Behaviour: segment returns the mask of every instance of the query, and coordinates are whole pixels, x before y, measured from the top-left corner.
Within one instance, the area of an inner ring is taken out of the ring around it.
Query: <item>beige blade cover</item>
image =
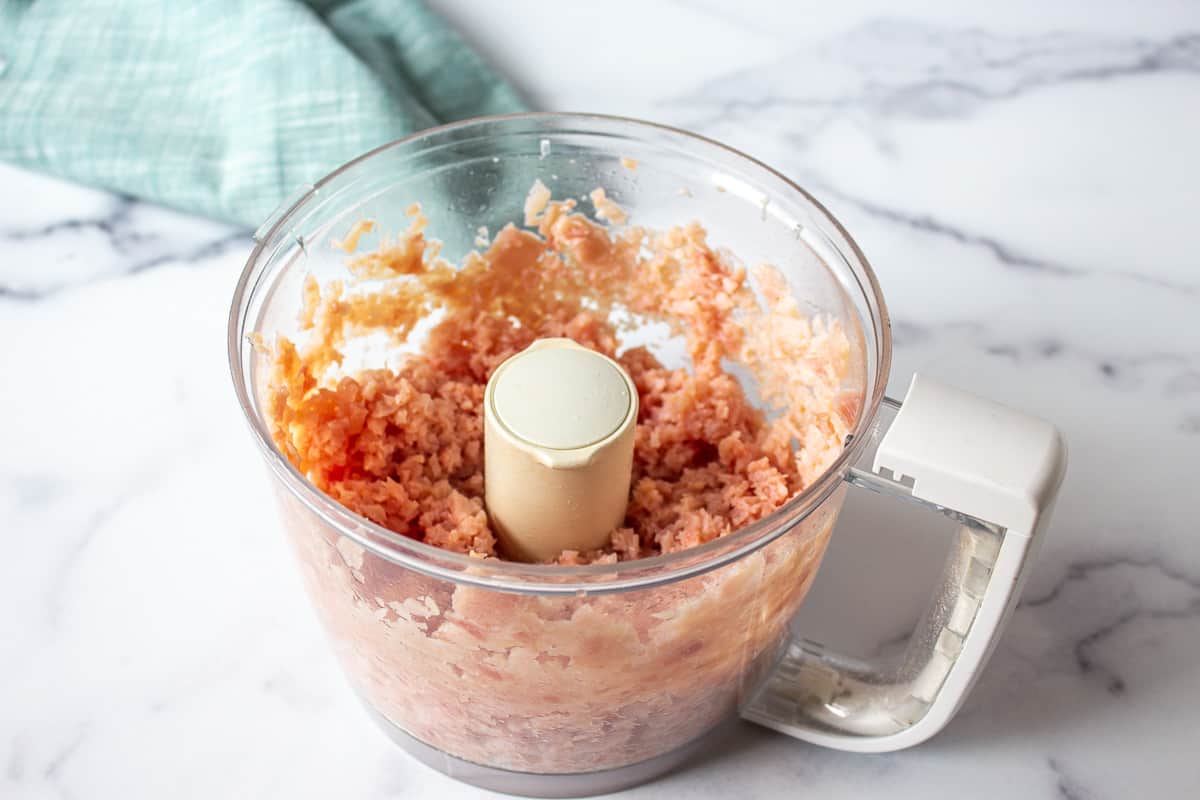
[[[588,550],[602,547],[624,519],[631,478],[634,435],[638,409],[637,392],[631,378],[615,361],[566,339],[541,339],[501,364],[489,379],[484,398],[485,496],[488,514],[506,557],[527,561],[545,561],[566,550]]]

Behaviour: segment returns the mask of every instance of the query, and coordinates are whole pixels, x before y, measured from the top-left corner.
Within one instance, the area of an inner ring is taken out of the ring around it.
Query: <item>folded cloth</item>
[[[293,190],[374,147],[439,123],[477,116],[524,110],[523,100],[444,21],[417,0],[0,0],[0,160],[252,227],[264,220]]]

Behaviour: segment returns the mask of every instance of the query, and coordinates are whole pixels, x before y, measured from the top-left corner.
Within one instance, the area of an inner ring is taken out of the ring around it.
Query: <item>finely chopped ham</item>
[[[555,561],[565,564],[624,561],[688,548],[719,538],[769,514],[806,486],[837,452],[858,411],[857,393],[843,391],[849,348],[839,328],[803,319],[777,271],[761,266],[756,273],[765,308],[750,292],[745,271],[709,247],[703,229],[694,224],[660,233],[628,228],[616,236],[574,211],[573,201],[552,202],[549,190],[538,181],[526,199],[525,219],[538,233],[505,226],[483,253],[471,253],[461,270],[437,258],[437,245],[425,239],[426,220],[418,206],[408,208],[411,224],[403,235],[347,262],[352,277],[385,281],[352,294],[339,281],[322,288],[311,278],[305,285],[300,324],[310,335],[302,348],[283,338],[276,347],[271,417],[276,441],[291,461],[328,495],[375,523],[437,547],[482,557],[502,557],[484,507],[482,397],[492,369],[539,338],[566,337],[618,360],[638,386],[639,406],[631,495],[625,522],[601,551],[561,553]],[[421,318],[436,310],[445,312],[420,349],[395,370],[375,369],[344,375],[337,371],[347,337],[381,328],[402,341]],[[621,332],[608,319],[614,307],[623,307],[645,320],[664,319],[686,342],[693,368],[666,367],[645,347],[621,348]],[[758,380],[762,394],[785,410],[772,421],[750,403],[741,385],[724,367],[729,362],[745,364]],[[625,212],[598,189],[591,196],[600,217],[624,222]],[[343,239],[347,244],[372,228],[360,222]]]
[[[349,261],[347,281],[305,282],[298,341],[256,342],[272,365],[265,402],[274,438],[281,451],[311,482],[351,510],[407,537],[480,559],[463,576],[504,567],[483,506],[481,402],[487,377],[503,360],[540,336],[564,336],[617,358],[634,379],[641,403],[628,517],[600,552],[559,554],[560,564],[629,561],[711,542],[779,509],[828,467],[859,412],[858,366],[838,325],[805,318],[778,271],[766,266],[747,272],[709,246],[698,224],[657,232],[628,227],[612,231],[585,218],[539,183],[525,203],[529,231],[507,226],[456,268],[439,258],[419,209],[411,209],[408,231]],[[681,580],[657,581],[666,566],[655,567],[644,585],[613,593],[511,593],[432,575],[364,548],[319,517],[295,494],[279,491],[284,520],[306,585],[354,688],[384,722],[442,752],[475,764],[522,772],[570,774],[621,767],[681,749],[727,716],[778,655],[790,620],[812,584],[845,489],[839,487],[812,512],[775,529],[778,538],[719,567]],[[665,364],[661,349],[623,345],[644,323],[662,323],[685,348],[691,365]],[[354,342],[382,334],[392,341],[387,367],[350,368]],[[741,370],[765,411],[757,409],[729,369]]]

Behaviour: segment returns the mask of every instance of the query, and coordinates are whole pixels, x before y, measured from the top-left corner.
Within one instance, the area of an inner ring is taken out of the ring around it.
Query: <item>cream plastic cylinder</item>
[[[629,376],[615,361],[566,339],[541,339],[503,363],[491,376],[484,396],[485,498],[489,516],[506,557],[526,561],[550,560],[565,550],[585,551],[602,547],[624,519],[631,478],[635,426],[638,408],[636,388]]]

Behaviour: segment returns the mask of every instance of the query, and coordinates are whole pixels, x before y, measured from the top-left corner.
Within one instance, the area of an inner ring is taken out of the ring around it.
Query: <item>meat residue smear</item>
[[[306,282],[300,319],[303,342],[280,337],[269,347],[273,365],[268,408],[274,439],[288,459],[319,488],[356,513],[405,536],[477,558],[501,558],[484,503],[482,400],[487,379],[499,364],[541,337],[566,337],[615,359],[631,374],[640,395],[633,474],[627,517],[602,550],[562,552],[558,564],[608,563],[679,551],[727,535],[775,511],[813,481],[839,453],[860,409],[861,392],[845,388],[852,361],[848,339],[837,323],[802,315],[780,272],[765,264],[749,271],[712,247],[696,222],[659,232],[626,225],[626,213],[599,188],[590,195],[598,217],[621,228],[602,226],[576,211],[574,200],[555,201],[539,181],[526,198],[524,229],[510,224],[456,267],[442,259],[419,206],[410,207],[408,229],[371,252],[348,256],[346,281]],[[398,346],[408,342],[419,321],[437,320],[399,366],[348,372],[342,368],[347,342],[382,331]],[[690,366],[665,366],[648,347],[622,345],[638,324],[663,322],[686,343]],[[753,405],[729,369],[733,364],[752,377],[765,412]],[[350,251],[375,224],[363,221],[353,225],[339,245]]]

